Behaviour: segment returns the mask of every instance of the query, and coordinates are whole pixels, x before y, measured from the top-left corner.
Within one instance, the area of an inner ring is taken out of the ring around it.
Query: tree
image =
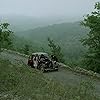
[[[8,23],[2,23],[4,24],[0,24],[0,47],[0,51],[3,51],[1,49],[4,48],[8,48],[12,46],[11,34],[14,33],[12,31],[8,29],[9,25]]]
[[[89,14],[85,17],[83,22],[81,24],[85,26],[86,27],[90,28],[90,32],[88,33],[86,38],[84,39],[82,39],[83,46],[84,45],[88,47],[88,51],[86,55],[85,56],[84,63],[85,61],[86,68],[100,73],[100,2],[97,2],[95,5],[94,11],[90,14]]]
[[[28,55],[30,50],[30,45],[26,44],[25,45],[23,50],[24,54]]]
[[[57,57],[57,58],[59,62],[64,62],[63,55],[61,51],[61,47],[58,45],[56,45],[54,41],[49,38],[48,39],[48,45],[50,48],[51,54]]]

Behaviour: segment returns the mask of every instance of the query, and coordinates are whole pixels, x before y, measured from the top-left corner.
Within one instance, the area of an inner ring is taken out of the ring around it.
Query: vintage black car
[[[32,53],[31,57],[30,55],[28,61],[28,65],[34,68],[41,70],[43,72],[47,71],[50,70],[48,71],[54,70],[58,71],[58,66],[59,66],[58,62],[53,60],[49,57],[47,53],[39,52],[35,53]]]
[[[42,72],[54,70],[58,71],[58,67],[59,65],[57,61],[51,59],[47,53],[39,52],[35,53],[31,53],[33,54],[29,57],[28,61],[28,65],[34,68],[41,70]]]

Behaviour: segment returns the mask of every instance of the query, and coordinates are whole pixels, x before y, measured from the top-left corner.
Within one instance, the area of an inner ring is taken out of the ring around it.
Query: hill
[[[69,22],[69,20],[72,20],[72,22],[75,21],[75,18],[69,18],[71,19],[66,18],[56,17],[42,17],[44,18],[30,16],[18,15],[0,15],[0,22],[7,22],[11,24],[11,27],[14,32],[26,31],[27,30],[33,29],[39,27],[41,27],[56,23]]]
[[[74,59],[72,58],[76,59],[83,54],[85,50],[81,44],[79,40],[81,40],[81,38],[85,37],[89,30],[82,26],[81,27],[79,22],[74,22],[76,23],[65,23],[59,24],[49,25],[45,27],[40,27],[30,30],[24,31],[17,33],[16,34],[20,36],[22,36],[29,40],[33,42],[33,44],[38,46],[39,47],[45,49],[43,50],[48,50],[45,48],[48,48],[47,43],[48,45],[47,41],[47,38],[50,37],[52,39],[58,44],[62,47],[63,52],[66,57],[67,58]]]

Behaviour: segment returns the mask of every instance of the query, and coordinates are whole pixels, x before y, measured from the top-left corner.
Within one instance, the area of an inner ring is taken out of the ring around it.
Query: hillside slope
[[[60,69],[59,72],[43,73],[45,74],[43,74],[37,70],[31,68],[25,65],[27,62],[27,58],[24,57],[17,54],[10,53],[6,52],[3,52],[0,57],[0,96],[0,100],[4,100],[7,99],[12,100],[10,99],[25,100],[29,99],[32,100],[77,100],[78,97],[78,100],[99,100],[98,96],[96,94],[97,92],[100,96],[100,85],[99,87],[100,81],[98,80],[91,80],[95,83],[94,84],[88,81],[89,78],[86,76],[78,75],[70,71],[64,69]],[[8,62],[7,60],[8,58],[9,60]],[[94,91],[96,88],[96,92]],[[5,60],[3,60],[4,58]]]
[[[81,26],[79,22],[74,22],[76,23],[67,23],[57,24],[49,25],[44,27],[40,27],[33,29],[25,31],[19,32],[19,34],[20,32],[19,37],[21,33],[24,37],[35,40],[40,40],[41,42],[41,38],[43,40],[47,38],[47,37],[51,37],[55,39],[59,39],[62,40],[63,38],[64,41],[68,39],[68,40],[72,39],[70,40],[75,39],[71,37],[75,37],[79,38],[83,36],[85,36],[88,31],[89,30]],[[17,32],[16,34],[18,34]]]
[[[65,58],[76,59],[80,57],[84,52],[85,50],[79,40],[81,40],[81,38],[85,37],[89,30],[82,26],[81,27],[79,22],[74,22],[76,23],[66,23],[58,24],[50,25],[46,27],[40,27],[32,30],[24,31],[17,33],[16,33],[17,35],[20,34],[27,39],[28,39],[33,42],[33,45],[35,45],[41,48],[41,47],[45,49],[43,50],[47,50],[48,46],[47,47],[48,42],[47,44],[47,39],[49,36],[52,40],[53,38],[55,42],[61,46],[64,54],[65,55],[67,56]]]

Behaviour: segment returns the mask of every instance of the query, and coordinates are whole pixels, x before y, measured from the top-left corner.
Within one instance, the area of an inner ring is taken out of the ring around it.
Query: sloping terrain
[[[78,41],[82,39],[81,38],[85,37],[89,30],[90,29],[87,29],[80,25],[80,22],[77,22],[73,23],[65,23],[59,24],[49,25],[45,27],[39,27],[31,30],[23,31],[15,34],[18,35],[18,33],[20,37],[20,34],[25,38],[28,40],[33,42],[33,44],[31,45],[37,46],[39,49],[39,51],[42,47],[46,52],[48,49],[48,43],[47,38],[49,37],[55,41],[55,43],[60,45],[62,49],[63,54],[68,56],[64,56],[66,60],[67,59],[69,58],[70,59],[74,58],[75,59],[79,58],[85,51],[85,50],[80,41]]]
[[[56,82],[54,82],[51,80],[49,80],[43,76],[43,74],[37,71],[27,67],[28,66],[21,65],[21,63],[17,64],[11,64],[9,61],[3,60],[0,59],[0,100],[59,100],[61,97],[62,99],[63,100],[65,91],[64,86]]]
[[[88,77],[90,76],[82,75],[78,74],[62,68],[60,68],[58,72],[53,72],[45,73],[43,74],[38,71],[31,68],[27,66],[26,67],[27,62],[27,58],[19,55],[17,54],[10,53],[6,52],[2,52],[0,56],[0,58],[4,59],[8,59],[10,61],[12,65],[10,65],[5,62],[2,62],[6,65],[0,65],[2,73],[0,74],[1,78],[2,81],[0,86],[2,85],[3,88],[3,82],[5,83],[4,86],[5,85],[4,88],[0,90],[1,91],[0,96],[2,99],[2,95],[4,95],[5,97],[14,96],[13,98],[16,97],[21,99],[19,100],[27,100],[27,98],[31,100],[38,100],[38,95],[40,99],[41,100],[63,100],[69,98],[68,100],[72,100],[70,99],[73,98],[77,98],[80,86],[82,81],[85,81],[82,83],[89,81],[93,81],[91,82],[87,84],[89,85],[85,84],[87,86],[86,88],[89,88],[85,91],[88,91],[88,99],[84,99],[85,98],[78,99],[80,100],[97,100],[92,97],[91,98],[93,99],[89,99],[90,97],[90,94],[94,92],[92,90],[88,90],[91,88],[92,84],[93,83],[95,87],[95,90],[98,95],[100,95],[100,80],[95,79]],[[6,77],[10,77],[12,79],[7,81],[6,83],[5,80],[4,80]],[[11,88],[10,91],[5,92],[7,88],[9,90],[10,86]],[[14,84],[12,78],[16,78],[15,82]],[[10,80],[12,83],[9,83],[9,82]],[[6,85],[8,85],[7,83],[8,82],[9,84],[9,86]],[[12,84],[15,86],[13,88]],[[4,91],[4,94],[1,92]],[[43,98],[47,98],[48,99],[43,99]],[[55,80],[53,81],[49,81],[51,80]],[[16,84],[15,83],[18,83],[18,85]],[[10,76],[7,75],[10,74]],[[69,90],[66,89],[70,88],[69,89]],[[10,93],[11,95],[8,94]],[[70,97],[65,97],[68,96]],[[36,99],[31,99],[34,98]],[[50,80],[48,80],[49,78]],[[85,90],[85,86],[84,88]],[[4,100],[3,98],[2,100]],[[96,99],[98,100],[100,99]],[[77,89],[74,89],[75,88]],[[60,99],[61,98],[63,99]]]

